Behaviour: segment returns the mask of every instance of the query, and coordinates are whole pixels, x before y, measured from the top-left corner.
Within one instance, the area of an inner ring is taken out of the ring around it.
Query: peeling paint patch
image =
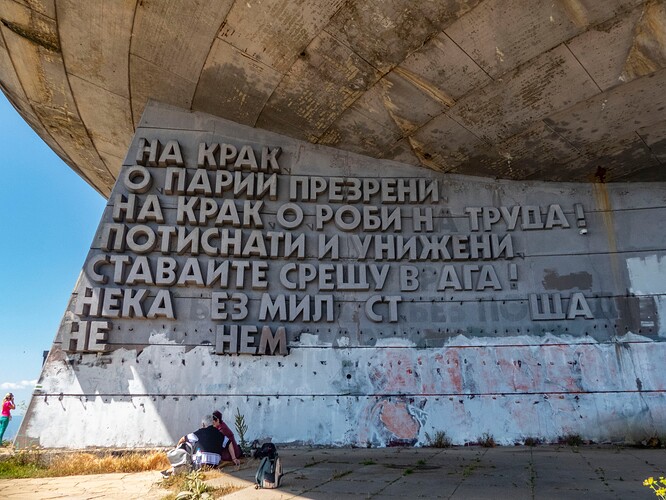
[[[653,295],[654,307],[657,313],[648,315],[648,319],[657,329],[659,337],[666,337],[666,327],[663,321],[658,321],[658,318],[666,318],[666,297],[662,294],[666,293],[666,283],[663,278],[666,268],[666,258],[654,255],[646,257],[640,257],[628,258],[626,261],[627,269],[631,285],[630,292],[636,295]],[[641,313],[641,318],[643,321],[643,316]]]
[[[321,342],[318,335],[309,333],[301,333],[300,338],[299,346],[325,346],[329,347],[333,345],[331,343]]]
[[[647,257],[638,257],[628,258],[626,261],[627,268],[631,284],[631,292],[637,295],[657,294],[666,293],[666,282],[663,278],[666,273],[666,257],[661,257],[656,255],[652,255]]]
[[[496,47],[496,50],[495,50],[497,58],[499,62],[504,62],[504,53],[498,48],[500,47]]]
[[[150,333],[149,342],[151,344],[177,344],[174,340],[169,338],[169,334],[165,331],[159,332],[155,331]]]
[[[546,290],[568,290],[573,289],[586,290],[590,290],[592,287],[593,278],[591,273],[583,271],[560,275],[555,269],[545,269],[544,278],[541,282]]]

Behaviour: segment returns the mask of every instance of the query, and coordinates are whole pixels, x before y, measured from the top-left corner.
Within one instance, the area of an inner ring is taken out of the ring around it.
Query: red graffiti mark
[[[381,409],[380,418],[386,429],[399,439],[405,440],[409,440],[417,438],[420,426],[409,412],[404,402],[398,402],[382,401],[380,404]]]
[[[445,354],[445,360],[447,364],[446,371],[448,376],[450,387],[453,391],[451,392],[461,392],[463,385],[462,377],[459,360],[460,354],[458,349],[448,349]],[[446,388],[447,381],[445,379],[444,383]]]

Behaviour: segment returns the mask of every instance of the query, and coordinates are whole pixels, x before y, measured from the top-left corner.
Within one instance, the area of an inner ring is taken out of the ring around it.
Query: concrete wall
[[[231,424],[237,410],[246,417],[249,439],[328,445],[419,445],[441,430],[456,443],[475,441],[486,432],[505,445],[531,437],[552,440],[571,433],[597,441],[625,441],[666,432],[663,359],[666,236],[660,222],[666,215],[665,184],[562,184],[501,181],[443,174],[308,144],[198,113],[190,113],[153,103],[143,116],[65,315],[19,435],[18,443],[57,447],[169,445],[197,425],[202,415],[218,408]],[[274,175],[275,193],[248,195],[241,184]],[[236,235],[241,239],[235,256],[233,243],[225,256],[221,242]],[[200,241],[200,248],[178,243],[178,231]],[[286,258],[284,242],[291,237],[295,251]],[[219,162],[219,150],[227,152],[231,163],[209,164]],[[320,238],[336,247],[337,256],[319,243]],[[179,193],[178,176],[186,181]]]

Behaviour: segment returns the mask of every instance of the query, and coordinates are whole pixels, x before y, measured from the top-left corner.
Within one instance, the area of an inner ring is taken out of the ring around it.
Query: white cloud
[[[5,390],[13,390],[30,389],[34,388],[34,387],[38,382],[36,378],[35,380],[25,380],[17,382],[5,382],[0,384],[0,389]]]

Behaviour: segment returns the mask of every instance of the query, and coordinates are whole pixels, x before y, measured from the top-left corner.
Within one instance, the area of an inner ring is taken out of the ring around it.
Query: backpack
[[[167,457],[170,463],[173,468],[173,472],[177,474],[184,471],[189,471],[193,466],[192,455],[193,449],[191,443],[184,443],[178,447],[167,452]]]
[[[283,474],[281,462],[274,444],[270,443],[265,443],[261,448],[255,451],[254,458],[262,458],[255,476],[255,488],[265,488],[270,489],[279,487],[281,478]]]

